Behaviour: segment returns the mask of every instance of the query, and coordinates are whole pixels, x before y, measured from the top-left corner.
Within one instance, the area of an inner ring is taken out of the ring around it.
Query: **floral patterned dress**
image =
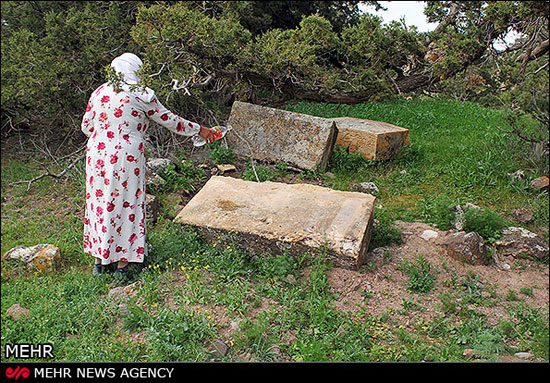
[[[101,260],[102,265],[120,261],[141,263],[147,255],[146,235],[145,186],[145,152],[143,135],[152,120],[176,133],[187,136],[191,136],[199,133],[200,125],[182,118],[167,110],[155,96],[149,104],[134,95],[123,91],[118,92],[107,82],[92,93],[81,125],[82,131],[88,136],[86,162],[86,201],[83,248],[85,252]]]

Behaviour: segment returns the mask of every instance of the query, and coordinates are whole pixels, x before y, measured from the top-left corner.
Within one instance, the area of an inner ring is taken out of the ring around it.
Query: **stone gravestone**
[[[336,266],[357,269],[361,266],[365,259],[371,234],[375,196],[363,193],[339,191],[308,184],[287,184],[272,182],[254,182],[228,177],[213,176],[176,217],[174,221],[197,229],[200,235],[212,244],[220,238],[226,245],[233,241],[248,252],[258,255],[280,255],[288,251],[289,255],[299,257],[307,253],[313,256],[319,253],[319,249],[326,249],[328,255],[334,259]]]
[[[404,147],[409,145],[409,130],[395,125],[383,122],[349,117],[342,117],[334,119],[338,133],[336,145],[344,146],[352,153],[359,153],[369,160],[386,160],[391,158],[401,151]]]
[[[229,132],[226,137],[229,146],[239,155],[272,162],[284,161],[301,169],[316,170],[324,171],[335,143],[337,133],[334,123],[331,119],[326,119],[288,111],[235,101],[228,122],[234,132]]]

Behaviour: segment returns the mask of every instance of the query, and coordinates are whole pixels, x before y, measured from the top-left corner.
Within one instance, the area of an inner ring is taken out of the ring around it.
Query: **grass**
[[[335,290],[329,278],[334,269],[322,248],[318,254],[304,254],[296,259],[288,256],[258,258],[250,255],[230,240],[206,244],[194,231],[186,231],[171,222],[172,216],[164,206],[157,223],[148,227],[148,240],[152,247],[143,270],[134,269],[134,279],[141,283],[122,311],[106,294],[121,283],[108,275],[92,278],[89,257],[82,252],[81,241],[84,192],[82,177],[83,163],[57,184],[49,177],[34,183],[27,194],[26,184],[10,185],[14,181],[33,178],[42,172],[39,163],[2,154],[2,253],[17,245],[52,243],[60,247],[63,261],[54,272],[36,273],[25,271],[15,262],[2,261],[2,348],[9,343],[52,343],[57,361],[469,361],[463,349],[473,349],[478,360],[493,361],[522,349],[548,361],[548,311],[528,306],[538,287],[500,293],[478,274],[457,275],[449,265],[436,270],[426,254],[399,264],[405,280],[390,283],[402,283],[411,295],[392,297],[392,290],[385,291],[385,299],[396,299],[396,308],[374,314],[381,296],[363,285],[360,302],[340,307],[342,291]],[[420,219],[445,227],[453,218],[448,213],[450,204],[470,202],[502,215],[522,206],[533,209],[536,219],[527,228],[547,228],[548,208],[547,194],[538,194],[525,185],[539,173],[522,162],[522,153],[498,155],[512,144],[495,128],[504,122],[501,113],[472,104],[446,101],[416,100],[383,104],[367,103],[356,107],[299,103],[288,109],[324,116],[353,116],[390,122],[411,129],[411,145],[406,152],[389,162],[374,163],[335,147],[329,166],[330,177],[318,172],[305,173],[303,179],[346,191],[359,182],[375,182],[381,192],[377,198],[376,223],[369,248],[399,244],[403,237],[393,221]],[[204,180],[204,172],[190,161],[163,174],[167,183],[157,191],[159,199],[169,205],[168,195],[182,188],[190,189]],[[257,174],[265,180],[287,175],[286,163],[271,165],[256,164]],[[211,350],[212,342],[231,329],[229,354],[221,356]],[[8,307],[17,302],[33,313],[25,321],[8,318]],[[501,305],[508,315],[491,324],[480,308]],[[495,216],[472,217],[474,227],[492,227],[487,236],[495,238]],[[213,161],[229,162],[230,153],[220,146],[209,153]],[[438,311],[430,322],[422,318],[428,301],[434,299]],[[527,175],[525,183],[510,180],[506,174],[522,168]],[[386,260],[375,272],[393,266],[390,252],[384,254]],[[256,178],[250,171],[242,177]],[[48,159],[35,157],[47,164]]]
[[[548,171],[536,167],[530,162],[528,150],[516,138],[504,136],[499,129],[508,125],[505,112],[486,108],[474,103],[427,99],[397,100],[391,103],[364,103],[357,106],[299,102],[286,109],[327,118],[346,116],[387,122],[410,129],[410,146],[400,155],[391,161],[381,162],[368,161],[355,154],[348,154],[341,148],[336,148],[331,158],[328,170],[336,175],[328,184],[335,189],[348,190],[356,183],[373,181],[380,190],[379,198],[392,217],[404,220],[426,219],[424,206],[436,199],[474,203],[506,215],[518,207],[530,208],[536,217],[531,227],[545,225],[549,218],[549,209],[547,193],[538,193],[529,187],[529,182]],[[525,180],[514,181],[507,175],[522,168],[526,176]]]

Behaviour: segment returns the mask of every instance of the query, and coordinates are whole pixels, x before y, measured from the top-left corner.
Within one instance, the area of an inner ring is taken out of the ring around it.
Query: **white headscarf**
[[[142,87],[131,90],[129,86],[138,84],[140,78],[137,72],[143,64],[142,60],[136,55],[132,53],[125,53],[115,58],[111,63],[111,66],[115,71],[123,76],[123,82],[120,87],[126,92],[138,97],[145,102],[149,103],[156,96],[153,90],[147,87],[144,90]]]

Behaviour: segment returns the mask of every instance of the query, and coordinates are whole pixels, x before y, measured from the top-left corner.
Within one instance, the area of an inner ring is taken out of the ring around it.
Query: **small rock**
[[[420,237],[425,240],[428,241],[431,239],[434,239],[438,237],[438,233],[436,231],[430,230],[424,230]]]
[[[526,352],[518,352],[513,355],[520,359],[525,360],[532,360],[534,359],[534,355],[532,353]]]
[[[230,164],[224,164],[220,165],[217,165],[218,170],[223,174],[227,172],[231,172],[236,171],[236,167],[234,165]]]
[[[7,311],[7,315],[13,319],[16,320],[23,319],[31,315],[31,311],[23,307],[19,304],[13,304]]]
[[[472,264],[478,264],[487,265],[489,261],[485,244],[483,238],[477,233],[473,232],[467,233],[463,231],[458,232],[449,232],[440,239],[440,244],[446,251],[448,255],[456,259]]]
[[[239,326],[242,319],[238,319],[234,321],[231,321],[230,326],[232,331],[235,332],[239,330]]]
[[[465,349],[463,355],[464,356],[470,358],[474,358],[475,356],[475,350],[471,349]]]
[[[369,194],[378,194],[379,192],[379,190],[377,186],[372,182],[364,182],[359,184],[359,191]]]
[[[514,180],[521,180],[525,178],[524,172],[521,170],[519,170],[513,173],[509,173],[508,176],[512,178]]]
[[[548,190],[549,186],[549,178],[545,176],[544,176],[537,178],[532,181],[531,184],[532,187],[537,190]]]
[[[481,207],[472,203],[468,202],[464,204],[464,210],[471,209],[481,209]]]
[[[155,159],[151,159],[146,162],[146,169],[149,170],[154,173],[158,173],[160,171],[164,171],[171,163],[172,162],[168,159],[161,158],[157,158]]]
[[[212,169],[211,167],[211,174],[215,176],[215,175],[219,174],[219,171],[217,167],[213,167]]]
[[[498,254],[502,256],[510,256],[514,257],[525,256],[530,256],[540,260],[547,260],[549,255],[549,246],[538,235],[520,227],[508,227],[503,229],[502,238],[494,243],[495,248]]]
[[[294,275],[292,274],[288,274],[285,279],[286,282],[290,284],[292,284],[296,283],[296,279]]]
[[[151,186],[155,187],[159,187],[163,186],[166,182],[162,177],[155,173],[148,173],[146,176],[146,185],[147,187]]]
[[[407,173],[407,171],[405,170],[401,170],[400,173],[402,175],[406,175]]]
[[[60,258],[60,253],[59,248],[51,244],[40,244],[31,247],[17,246],[11,249],[4,254],[4,259],[10,259],[23,261],[25,263],[30,267],[42,271],[52,269]]]
[[[508,264],[506,263],[502,263],[504,264],[501,264],[502,269],[505,270],[510,270],[511,268],[512,267]]]
[[[125,286],[121,286],[110,289],[110,290],[107,295],[108,298],[114,301],[118,300],[123,301],[127,301],[129,298],[128,294],[125,290]]]
[[[532,211],[530,209],[526,208],[521,208],[523,209],[515,209],[512,214],[517,221],[521,223],[527,223],[531,221],[533,219],[534,215]]]
[[[229,346],[223,341],[219,339],[215,339],[212,343],[211,348],[210,346],[210,351],[214,353],[219,357],[224,357],[222,356],[228,355],[227,354],[229,350]]]

